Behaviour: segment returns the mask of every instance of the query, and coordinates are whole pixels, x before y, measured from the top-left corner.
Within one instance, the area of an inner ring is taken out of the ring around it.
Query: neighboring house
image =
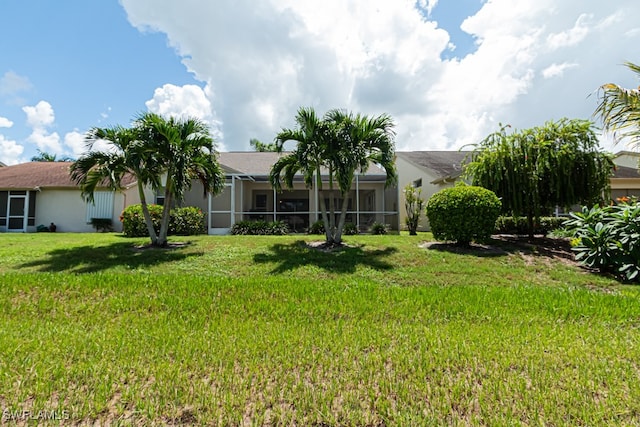
[[[0,162],[0,167],[3,167],[7,165],[2,162]]]
[[[124,206],[138,202],[134,177],[126,177],[124,184],[128,189],[122,192],[114,192],[103,189],[95,192],[95,203],[88,203],[83,200],[78,186],[71,181],[69,173],[70,162],[31,162],[0,168],[0,231],[27,232],[35,232],[38,225],[48,225],[55,223],[59,232],[87,232],[94,231],[90,223],[91,218],[112,218],[114,230],[121,231],[119,216]]]
[[[470,151],[401,151],[396,153],[397,157],[396,162],[399,178],[399,207],[400,225],[402,229],[406,229],[405,223],[406,213],[403,189],[408,184],[421,189],[421,197],[426,201],[435,193],[445,188],[453,186],[460,178],[462,171],[462,164],[471,153]],[[428,231],[428,222],[423,212],[418,230],[423,231]]]
[[[616,168],[614,175],[611,179],[611,196],[613,200],[622,197],[634,196],[640,198],[640,153],[627,151],[622,151],[614,155],[614,161]]]
[[[202,199],[202,187],[193,189],[185,200],[185,205],[196,205],[208,213],[208,226],[209,234],[219,234],[228,233],[233,224],[243,220],[262,220],[269,221],[280,220],[286,222],[292,231],[303,232],[314,222],[322,218],[319,209],[319,195],[315,188],[307,189],[300,174],[294,178],[294,189],[276,193],[269,183],[268,177],[272,166],[281,154],[270,152],[220,152],[219,161],[226,174],[226,185],[224,191],[219,195]],[[384,170],[372,164],[366,173],[356,175],[349,196],[346,222],[355,224],[362,230],[366,230],[375,222],[388,224],[392,230],[398,230],[399,225],[398,198],[398,187],[383,188],[386,178]],[[335,200],[340,198],[339,191],[335,189]],[[328,182],[324,182],[322,190],[328,190]],[[328,207],[329,197],[324,197]],[[341,207],[337,204],[336,211]]]

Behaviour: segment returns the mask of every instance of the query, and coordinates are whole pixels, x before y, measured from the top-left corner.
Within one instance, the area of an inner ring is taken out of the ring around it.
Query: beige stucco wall
[[[411,184],[415,181],[422,179],[421,196],[426,203],[432,195],[441,190],[455,185],[455,182],[443,184],[432,184],[431,182],[439,178],[427,170],[416,165],[400,157],[396,157],[396,165],[398,172],[399,179],[398,183],[399,199],[399,220],[401,229],[406,231],[406,224],[405,222],[407,215],[405,207],[405,199],[403,190],[406,185]],[[428,221],[423,210],[420,220],[418,231],[429,231]]]
[[[96,232],[91,224],[86,222],[87,206],[86,202],[82,199],[78,190],[66,189],[44,189],[36,195],[36,208],[35,225],[48,225],[52,222],[56,224],[58,232]],[[125,196],[121,193],[115,193],[112,220],[114,231],[121,231],[122,225],[119,219],[120,214],[124,206]],[[34,227],[29,231],[36,231]]]

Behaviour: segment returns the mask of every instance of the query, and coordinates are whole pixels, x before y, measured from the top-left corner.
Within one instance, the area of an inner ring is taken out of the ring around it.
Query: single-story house
[[[112,220],[114,230],[120,231],[122,226],[118,217],[125,206],[139,202],[135,185],[135,180],[132,176],[126,177],[123,183],[127,189],[122,192],[114,192],[104,188],[95,192],[95,203],[85,202],[82,198],[78,186],[71,180],[69,172],[70,162],[30,162],[0,168],[0,232],[35,232],[38,225],[49,226],[52,222],[56,225],[57,231],[70,232],[87,232],[94,231],[91,222],[91,218],[108,218]]]
[[[209,196],[203,209],[209,212],[208,219],[209,234],[221,234],[228,233],[233,224],[243,220],[262,220],[269,221],[280,220],[286,222],[293,231],[302,232],[308,228],[310,224],[321,219],[319,208],[319,195],[316,188],[306,188],[302,175],[297,175],[294,180],[294,188],[277,193],[271,186],[268,177],[271,168],[281,154],[270,152],[221,152],[219,161],[226,174],[226,182],[224,192],[214,197]],[[366,230],[375,222],[387,224],[392,230],[399,230],[399,216],[398,191],[396,187],[384,188],[386,177],[384,169],[372,164],[364,174],[356,174],[352,188],[349,195],[346,221],[355,224],[362,230]],[[203,200],[197,200],[198,195],[202,196],[202,190],[195,187],[185,200],[186,205],[202,206]],[[328,190],[328,182],[326,176],[322,190]],[[329,198],[325,192],[325,201],[328,207]],[[335,199],[339,199],[339,193],[335,189]],[[341,206],[336,202],[337,210]]]
[[[92,232],[91,218],[111,218],[116,232],[123,228],[118,218],[124,207],[140,202],[134,177],[126,177],[123,191],[113,192],[103,188],[95,193],[95,203],[88,203],[81,198],[79,188],[69,178],[69,162],[33,162],[0,168],[0,231],[36,231],[37,226],[55,223],[59,231],[76,232]],[[235,223],[244,220],[285,221],[293,231],[302,232],[321,217],[319,210],[319,194],[315,188],[307,189],[300,174],[294,178],[294,189],[276,193],[267,179],[271,168],[281,154],[269,152],[222,152],[218,158],[226,176],[225,190],[218,195],[205,194],[198,182],[185,196],[184,206],[196,206],[206,212],[208,234],[227,234]],[[435,192],[454,185],[461,177],[463,163],[469,159],[470,151],[399,151],[397,155],[398,187],[384,188],[386,175],[383,169],[373,164],[365,174],[356,174],[348,202],[347,222],[355,224],[362,230],[366,230],[375,222],[387,224],[393,230],[403,229],[406,216],[402,189],[408,184],[421,189],[423,199],[428,200]],[[615,155],[616,171],[611,180],[612,197],[640,196],[640,175],[638,168],[640,153],[622,152]],[[147,189],[147,201],[163,204],[162,190],[155,194]],[[427,220],[423,214],[419,230],[428,230]],[[328,189],[326,176],[323,189]],[[325,203],[330,203],[325,192]],[[339,198],[337,190],[335,199]]]

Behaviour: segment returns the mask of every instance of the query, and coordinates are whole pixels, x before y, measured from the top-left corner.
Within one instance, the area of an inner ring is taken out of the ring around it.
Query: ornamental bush
[[[500,213],[501,203],[497,196],[492,191],[476,186],[458,185],[451,188],[447,188],[436,193],[427,201],[426,212],[435,239],[443,241],[453,241],[462,246],[469,245],[472,240],[480,242],[489,239],[495,228],[496,221]]]
[[[184,207],[184,208],[171,209],[168,232],[169,235],[193,235],[205,233],[205,217],[203,212],[197,207]],[[126,207],[121,215],[120,219],[123,224],[123,234],[128,237],[149,237],[149,235],[140,203]],[[161,205],[149,204],[148,208],[156,233],[159,233],[163,207]]]
[[[499,216],[496,222],[495,228],[495,232],[499,234],[504,234],[525,235],[529,233],[529,228],[528,219],[525,217]],[[562,225],[566,218],[560,217],[539,217],[534,223],[534,234],[541,234],[546,235],[549,233],[562,228]]]
[[[260,220],[256,221],[246,220],[234,224],[231,231],[232,235],[286,235],[289,231],[288,225],[282,221],[271,221],[271,222]]]
[[[595,206],[590,209],[584,206],[581,212],[571,213],[571,217],[563,224],[566,228],[573,231],[575,238],[572,242],[573,249],[576,253],[576,259],[584,266],[598,269],[603,272],[609,272],[623,280],[631,282],[640,282],[640,203],[631,203],[603,207]]]

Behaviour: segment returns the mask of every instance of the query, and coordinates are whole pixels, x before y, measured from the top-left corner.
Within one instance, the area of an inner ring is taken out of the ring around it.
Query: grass
[[[0,409],[6,422],[12,411],[66,411],[72,423],[238,425],[640,425],[640,290],[587,272],[534,251],[524,255],[510,246],[504,253],[460,253],[422,249],[418,244],[431,236],[348,236],[349,247],[333,254],[310,249],[304,244],[317,236],[257,237],[239,236],[175,238],[190,244],[173,250],[137,250],[144,240],[126,239],[114,234],[4,234],[0,238]]]

